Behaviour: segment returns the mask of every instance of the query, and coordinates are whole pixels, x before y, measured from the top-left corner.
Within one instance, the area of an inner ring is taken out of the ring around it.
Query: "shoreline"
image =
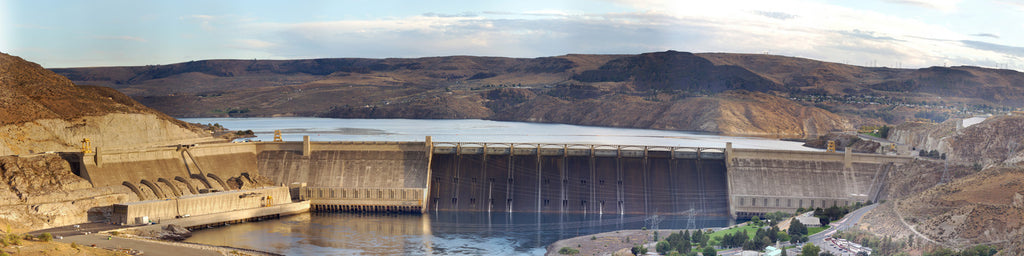
[[[146,255],[165,255],[169,256],[194,255],[257,255],[278,256],[282,254],[252,249],[157,239],[157,235],[168,225],[178,225],[184,227],[217,227],[227,223],[233,223],[266,220],[297,214],[309,211],[309,201],[304,201],[268,207],[247,209],[209,214],[187,218],[163,220],[159,223],[150,225],[120,226],[98,223],[81,224],[83,228],[77,228],[70,226],[30,231],[29,234],[50,233],[59,237],[53,241],[64,243],[76,243],[82,246],[90,246],[118,252],[133,251],[140,251]],[[264,218],[244,216],[263,216]]]
[[[655,230],[643,229],[625,229],[563,239],[554,242],[545,247],[546,251],[545,256],[559,256],[559,250],[564,247],[580,250],[579,255],[632,255],[629,250],[634,244],[639,245],[642,243],[652,251],[654,250],[654,244],[658,241],[653,241],[653,235]],[[663,239],[670,234],[688,230],[692,232],[699,229],[658,229],[659,239]],[[716,231],[738,227],[747,225],[748,222],[743,222],[724,227],[703,228],[698,230],[709,230]],[[628,236],[629,240],[625,240]]]

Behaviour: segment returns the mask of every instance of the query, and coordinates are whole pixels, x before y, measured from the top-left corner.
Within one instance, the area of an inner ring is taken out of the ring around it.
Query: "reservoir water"
[[[247,223],[196,231],[189,242],[247,248],[292,255],[541,255],[547,245],[561,239],[623,229],[639,229],[646,226],[642,215],[479,212],[451,212],[439,211],[420,215],[384,214],[307,213],[261,222]],[[426,135],[438,142],[476,142],[634,145],[704,147],[724,147],[726,142],[733,142],[733,147],[788,150],[817,150],[803,147],[798,143],[766,138],[726,136],[685,132],[546,124],[474,120],[343,119],[315,118],[193,118],[183,120],[195,123],[216,123],[233,130],[253,130],[258,137],[254,140],[272,141],[274,130],[281,130],[286,141],[299,141],[305,134],[318,141],[423,141]],[[735,221],[727,217],[707,216],[669,215],[659,226],[664,229],[723,227]]]
[[[476,142],[578,144],[636,145],[687,147],[709,147],[724,148],[726,142],[732,142],[735,148],[821,151],[817,149],[805,147],[799,142],[783,141],[771,138],[728,136],[704,133],[640,129],[617,128],[554,124],[476,120],[365,119],[341,119],[327,118],[290,117],[286,118],[184,118],[180,120],[194,123],[211,124],[216,123],[233,130],[251,130],[258,136],[252,140],[271,141],[275,130],[281,130],[284,141],[301,141],[304,135],[309,135],[313,141],[424,141],[425,136],[432,136],[434,142]]]

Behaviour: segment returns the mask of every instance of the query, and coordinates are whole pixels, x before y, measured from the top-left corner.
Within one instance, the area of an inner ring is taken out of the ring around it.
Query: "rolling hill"
[[[948,117],[1007,111],[1024,106],[1024,74],[1015,71],[965,67],[936,67],[917,69],[863,67],[773,55],[680,52],[670,51],[628,55],[570,55],[536,58],[514,58],[459,56],[398,59],[370,59],[348,58],[291,60],[207,60],[165,65],[52,69],[76,83],[112,87],[148,106],[177,117],[252,116],[308,116],[358,118],[469,118],[715,132],[739,135],[772,135],[786,137],[805,137],[862,125],[893,124],[917,118],[941,121]],[[755,111],[768,109],[783,110],[777,114]]]

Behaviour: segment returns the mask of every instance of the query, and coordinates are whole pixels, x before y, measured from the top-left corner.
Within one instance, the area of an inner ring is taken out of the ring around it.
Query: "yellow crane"
[[[86,138],[85,138],[80,142],[82,142],[82,146],[81,150],[83,154],[93,153],[90,139]]]

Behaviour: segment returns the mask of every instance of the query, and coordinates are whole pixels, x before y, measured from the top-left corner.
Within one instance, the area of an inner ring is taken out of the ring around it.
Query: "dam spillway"
[[[680,148],[632,146],[585,145],[499,144],[462,144],[435,144],[432,157],[428,211],[528,212],[551,213],[623,214],[695,214],[717,216],[729,215],[724,149]]]

